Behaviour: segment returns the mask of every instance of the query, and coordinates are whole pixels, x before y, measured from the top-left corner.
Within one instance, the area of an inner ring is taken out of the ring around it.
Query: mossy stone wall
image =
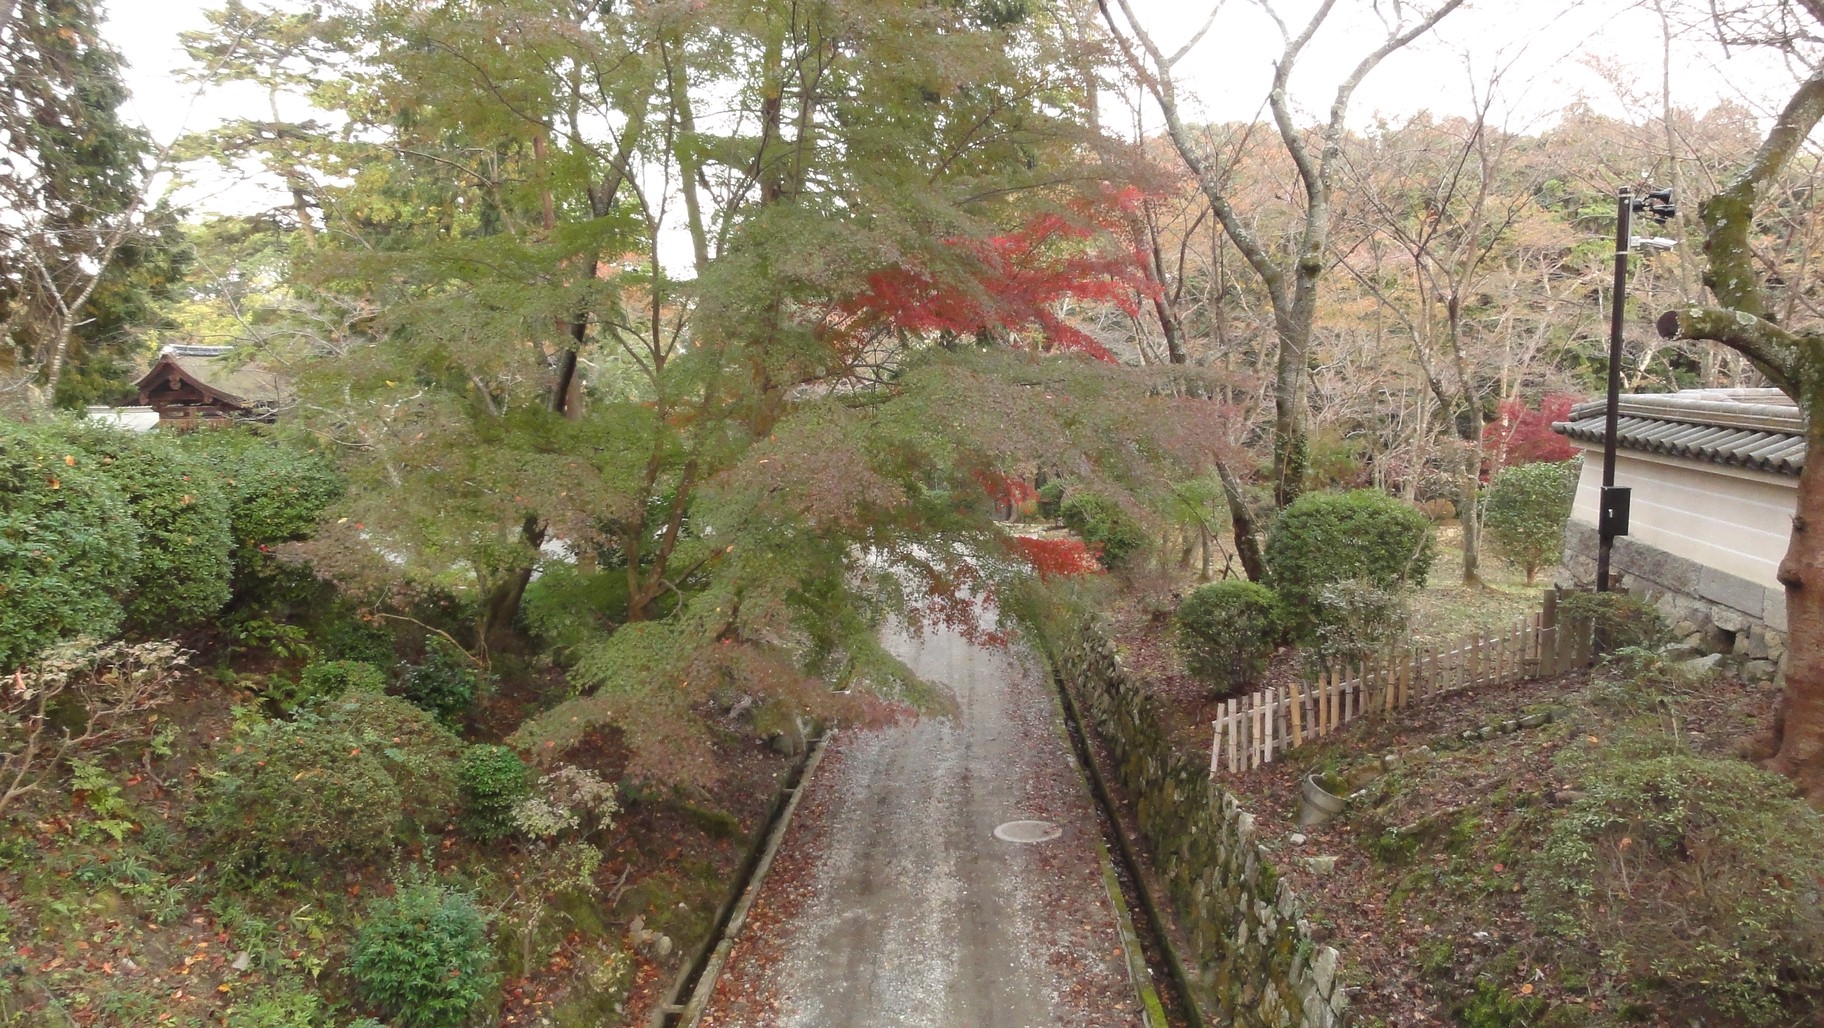
[[[1150,843],[1188,939],[1193,984],[1199,1004],[1232,1025],[1324,1028],[1341,1023],[1347,999],[1336,981],[1338,951],[1313,943],[1300,900],[1269,864],[1255,838],[1253,816],[1240,809],[1233,795],[1210,779],[1207,763],[1173,751],[1163,730],[1164,712],[1137,684],[1114,651],[1105,626],[1092,620],[1050,643],[1056,668],[1082,715],[1109,746],[1119,782],[1137,802],[1139,826]]]

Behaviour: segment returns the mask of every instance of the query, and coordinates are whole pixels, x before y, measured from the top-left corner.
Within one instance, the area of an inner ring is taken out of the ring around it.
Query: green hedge
[[[228,500],[235,545],[255,549],[311,536],[331,505],[343,496],[345,484],[328,454],[254,429],[222,430],[194,432],[184,439],[186,446],[216,471]]]
[[[131,433],[108,427],[78,424],[63,426],[69,442],[97,458],[103,471],[121,492],[141,530],[139,558],[130,580],[125,609],[129,625],[139,631],[163,632],[200,623],[218,612],[229,601],[232,545],[227,500],[212,469],[172,437],[155,433]]]
[[[73,445],[61,427],[24,425],[0,417],[0,671],[9,670],[35,658],[48,647],[82,635],[106,639],[118,629],[123,617],[122,599],[136,571],[142,533],[127,502],[100,459]]]
[[[1387,590],[1424,584],[1435,556],[1431,525],[1426,517],[1414,508],[1377,490],[1354,490],[1346,493],[1308,493],[1281,511],[1269,535],[1267,550],[1268,580],[1280,596],[1295,634],[1308,642],[1316,627],[1315,613],[1324,588],[1350,580]]]

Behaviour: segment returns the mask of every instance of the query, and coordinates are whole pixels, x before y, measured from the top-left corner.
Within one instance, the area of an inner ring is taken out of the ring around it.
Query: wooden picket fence
[[[1225,701],[1213,723],[1211,774],[1248,770],[1269,763],[1289,749],[1333,733],[1347,723],[1375,712],[1386,713],[1466,689],[1548,678],[1592,663],[1594,649],[1591,626],[1558,619],[1556,590],[1546,592],[1543,609],[1506,631],[1468,635],[1446,645],[1374,656],[1343,674],[1325,674],[1315,683],[1276,687]]]

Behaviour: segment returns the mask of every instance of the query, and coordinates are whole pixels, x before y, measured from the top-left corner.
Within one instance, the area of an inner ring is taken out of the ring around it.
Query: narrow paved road
[[[813,780],[701,1024],[723,1028],[1038,1028],[1042,1026],[1122,1026],[1142,1024],[1096,848],[1097,822],[1037,662],[1018,649],[983,648],[948,630],[890,638],[887,645],[923,677],[953,691],[957,711],[885,730],[840,733]],[[1062,830],[1056,839],[1031,845],[999,841],[995,827],[1022,818],[1049,822]]]

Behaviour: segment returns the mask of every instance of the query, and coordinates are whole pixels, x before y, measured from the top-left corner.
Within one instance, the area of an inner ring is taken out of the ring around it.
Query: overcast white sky
[[[1358,125],[1382,114],[1396,120],[1421,110],[1454,114],[1468,109],[1468,67],[1481,79],[1493,68],[1507,64],[1505,118],[1510,128],[1542,128],[1566,103],[1580,98],[1609,113],[1623,114],[1628,100],[1591,68],[1591,58],[1615,64],[1637,93],[1634,102],[1657,107],[1661,58],[1660,25],[1650,9],[1625,0],[1471,0],[1470,6],[1446,19],[1435,36],[1385,62],[1357,94],[1353,110]],[[184,62],[177,33],[206,26],[203,13],[215,0],[111,0],[106,33],[132,65],[126,78],[135,98],[129,114],[144,122],[161,141],[247,111],[257,116],[265,104],[257,92],[223,92],[199,97],[171,73]],[[1226,0],[1216,26],[1179,67],[1193,114],[1212,121],[1252,119],[1260,111],[1273,60],[1281,50],[1276,30],[1254,2]],[[1790,89],[1791,77],[1764,53],[1727,58],[1698,33],[1675,54],[1674,103],[1701,111],[1728,97],[1764,112],[1775,110]],[[1382,34],[1371,16],[1371,0],[1343,0],[1301,64],[1293,83],[1295,100],[1309,113],[1325,109],[1338,80]],[[1163,47],[1174,48],[1190,37],[1210,9],[1194,0],[1133,0],[1135,8]],[[233,206],[232,197],[191,197],[188,202],[223,211]],[[1315,0],[1279,0],[1290,20],[1315,6]]]

